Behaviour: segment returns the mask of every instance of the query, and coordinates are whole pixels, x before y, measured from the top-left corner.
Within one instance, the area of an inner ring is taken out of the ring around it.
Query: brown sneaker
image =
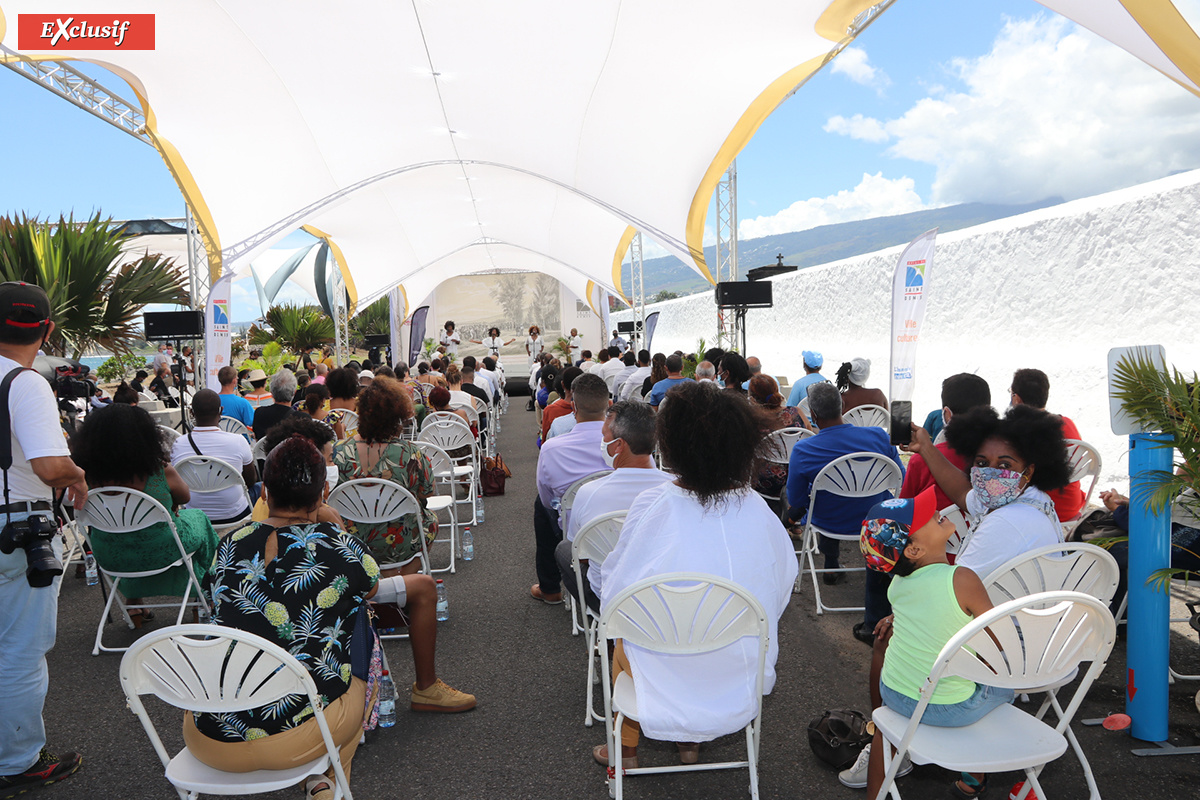
[[[540,584],[533,584],[529,593],[533,598],[549,605],[557,605],[563,603],[563,596],[561,592],[551,594],[543,593],[540,588]]]
[[[420,711],[451,713],[463,712],[473,709],[477,702],[475,696],[456,690],[439,679],[424,690],[419,690],[414,682],[411,691],[411,710]]]

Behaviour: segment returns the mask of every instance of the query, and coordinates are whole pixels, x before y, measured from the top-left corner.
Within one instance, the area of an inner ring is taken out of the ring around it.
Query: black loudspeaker
[[[636,328],[635,321],[619,321],[617,324],[618,333],[634,333]]]
[[[390,344],[390,334],[369,334],[364,337],[364,342],[367,347],[388,347]]]
[[[715,293],[717,308],[771,308],[773,304],[772,282],[723,282],[716,285]]]
[[[169,312],[147,312],[143,313],[145,339],[149,341],[187,339],[195,339],[204,337],[204,312],[196,310]]]

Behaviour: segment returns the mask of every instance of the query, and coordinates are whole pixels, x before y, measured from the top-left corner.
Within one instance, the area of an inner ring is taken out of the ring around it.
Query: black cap
[[[5,325],[18,328],[37,328],[50,319],[50,302],[47,294],[41,287],[23,282],[2,282],[0,286],[0,318]]]

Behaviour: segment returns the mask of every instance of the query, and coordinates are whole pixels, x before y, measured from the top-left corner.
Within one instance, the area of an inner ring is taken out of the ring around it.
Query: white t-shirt
[[[475,410],[475,398],[470,394],[461,390],[451,390],[449,402],[451,406],[462,405]]]
[[[458,345],[461,341],[461,337],[457,330],[448,333],[444,329],[439,340],[439,344],[445,347],[448,354],[456,354]]]
[[[200,451],[200,455],[211,456],[227,463],[238,473],[253,460],[250,446],[244,436],[224,431],[215,426],[193,428],[192,437]],[[248,502],[244,491],[235,486],[211,493],[193,493],[186,507],[200,509],[211,519],[218,520],[227,519],[241,512],[247,507]],[[185,457],[198,455],[191,445],[187,436],[183,435],[177,438],[172,448],[171,457],[172,464],[176,464]]]
[[[36,372],[26,371],[17,376],[10,387],[9,404],[13,452],[13,464],[8,472],[9,502],[46,500],[53,500],[53,490],[39,479],[28,464],[30,460],[43,457],[71,456],[61,424],[57,404],[49,383]],[[21,365],[6,357],[0,356],[0,379]]]
[[[575,335],[569,339],[570,357],[573,362],[581,350],[583,342],[583,337],[580,335]]]
[[[588,522],[603,514],[628,510],[643,491],[673,480],[673,476],[654,468],[619,468],[608,475],[585,484],[578,492],[571,510],[566,536],[568,540],[573,541],[580,528]],[[595,581],[589,578],[589,582],[595,587]],[[598,575],[600,570],[591,571]]]
[[[536,356],[542,352],[544,348],[544,340],[540,335],[536,338],[531,335],[526,339],[526,343],[530,356]]]
[[[625,369],[625,365],[619,359],[611,358],[610,360],[602,364],[597,369],[593,370],[593,374],[600,375],[605,381],[610,394],[613,392],[617,375]]]
[[[635,391],[640,396],[642,386],[646,379],[651,373],[651,366],[639,366],[620,388],[619,400],[628,400],[633,398]]]
[[[1056,519],[1053,523],[1047,514],[1035,507],[1024,502],[1015,501],[982,516],[965,548],[956,559],[956,565],[970,568],[983,582],[999,566],[1034,549],[1062,541],[1062,528]],[[1030,485],[1018,499],[1051,504],[1049,496]],[[976,517],[986,511],[973,490],[967,494],[967,512]]]
[[[699,572],[724,577],[746,588],[761,603],[769,618],[769,642],[763,688],[765,695],[773,690],[778,649],[777,621],[789,603],[798,568],[793,545],[779,519],[762,498],[749,489],[732,496],[716,508],[705,510],[692,494],[671,483],[643,491],[631,507],[615,549],[603,565],[602,612],[615,595],[636,582],[667,572]],[[758,644],[746,639],[717,651],[700,655],[668,656],[654,654],[626,643],[625,648],[638,697],[639,721],[646,736],[667,741],[707,741],[744,728],[754,716]]]

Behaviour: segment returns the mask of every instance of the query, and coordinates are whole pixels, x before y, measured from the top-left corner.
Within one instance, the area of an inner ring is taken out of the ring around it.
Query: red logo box
[[[23,51],[125,50],[155,50],[155,14],[18,14],[18,48]]]

